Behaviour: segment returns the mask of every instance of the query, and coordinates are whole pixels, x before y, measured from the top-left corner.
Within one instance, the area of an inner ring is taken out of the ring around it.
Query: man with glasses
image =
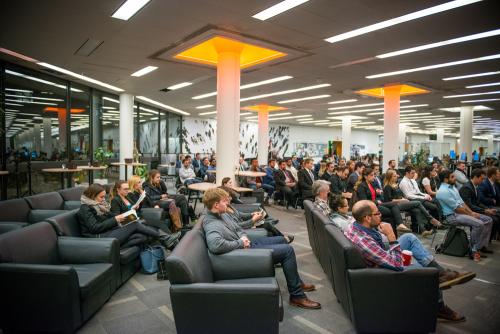
[[[439,272],[439,289],[447,289],[458,284],[462,284],[469,281],[475,277],[475,273],[469,272],[461,273],[445,269],[436,262],[434,258],[423,246],[417,237],[410,233],[405,234],[397,239],[391,227],[388,225],[381,224],[381,214],[376,205],[372,201],[362,200],[355,204],[352,211],[353,215],[356,220],[344,233],[346,236],[360,252],[368,267],[378,267],[398,271],[406,270],[403,265],[402,251],[407,250],[411,251],[417,263],[411,265],[406,268],[411,269],[419,267],[435,267]],[[465,317],[454,311],[444,304],[440,290],[438,314],[438,318],[456,322],[465,320]],[[387,238],[388,244],[383,241],[383,235]]]

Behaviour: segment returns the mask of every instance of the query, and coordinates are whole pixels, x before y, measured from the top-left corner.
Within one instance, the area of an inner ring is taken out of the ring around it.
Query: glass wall
[[[75,83],[71,83],[71,98],[70,121],[71,129],[70,160],[85,161],[90,160],[90,99],[89,88]]]

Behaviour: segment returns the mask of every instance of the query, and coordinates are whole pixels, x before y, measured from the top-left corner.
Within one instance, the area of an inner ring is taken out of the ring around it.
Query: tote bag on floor
[[[158,261],[165,259],[164,251],[162,246],[157,245],[155,246],[146,246],[144,250],[140,252],[140,256],[142,267],[142,272],[148,274],[155,274],[158,270]]]

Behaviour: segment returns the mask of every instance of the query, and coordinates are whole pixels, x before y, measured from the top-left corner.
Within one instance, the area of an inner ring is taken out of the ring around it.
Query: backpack
[[[468,237],[466,232],[462,229],[458,228],[452,225],[448,230],[445,236],[443,241],[440,245],[436,246],[436,253],[441,253],[447,255],[462,257],[471,254],[471,249]]]

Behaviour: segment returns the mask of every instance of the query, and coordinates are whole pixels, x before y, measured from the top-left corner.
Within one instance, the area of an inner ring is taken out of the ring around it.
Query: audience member
[[[314,180],[315,182],[315,177],[313,171],[312,172],[313,166],[313,159],[308,158],[304,160],[304,167],[298,173],[298,180],[299,190],[301,193],[303,199],[309,199],[313,200],[314,196],[312,192],[312,187]]]
[[[424,192],[433,198],[435,198],[436,193],[438,189],[436,181],[437,171],[436,169],[431,166],[427,166],[422,170],[421,177],[421,182]]]
[[[485,205],[489,207],[500,207],[500,193],[496,190],[498,190],[497,186],[498,178],[497,180],[498,168],[496,167],[492,167],[487,170],[487,177],[478,187],[478,191],[480,202]]]
[[[438,206],[430,195],[422,193],[419,188],[417,183],[414,178],[416,173],[415,168],[411,166],[405,166],[405,175],[400,182],[399,187],[402,192],[404,197],[410,200],[417,200],[421,202],[426,209],[430,212],[432,216],[438,220],[442,219],[441,218],[441,213]]]
[[[298,180],[298,172],[296,168],[293,164],[292,158],[286,158],[285,160],[287,165],[286,169],[291,172],[292,175],[295,180]]]
[[[335,175],[335,166],[333,162],[327,162],[325,165],[325,169],[323,173],[320,175],[320,179],[330,182],[331,182],[331,178]]]
[[[195,155],[195,159],[192,161],[192,165],[194,169],[195,173],[200,168],[201,164],[201,155],[200,153],[196,153]]]
[[[263,183],[272,186],[274,191],[276,186],[274,178],[274,174],[276,170],[276,160],[271,158],[268,162],[268,166],[263,171],[267,174],[262,178]]]
[[[347,191],[349,192],[353,192],[354,188],[355,185],[363,173],[365,166],[363,163],[359,161],[355,163],[355,170],[350,174],[348,179],[347,182]]]
[[[295,204],[296,198],[298,195],[298,191],[297,182],[291,173],[291,172],[286,169],[286,165],[285,161],[281,160],[278,164],[279,169],[275,172],[274,177],[276,188],[276,190],[282,193],[285,197],[287,201],[287,207],[291,202],[295,209]]]
[[[465,171],[465,162],[461,161],[459,161],[456,166],[454,173],[456,181],[456,187],[459,191],[461,187],[469,181]]]
[[[205,180],[207,175],[207,170],[208,170],[210,165],[209,160],[207,157],[204,157],[201,162],[200,168],[198,172],[198,177],[203,180]]]
[[[230,177],[224,177],[221,182],[221,186],[219,188],[223,189],[225,191],[230,195],[231,199],[231,203],[239,204],[243,204],[244,203],[240,200],[240,196],[238,192],[233,189],[233,183]]]
[[[387,171],[388,170],[392,170],[396,171],[396,174],[398,175],[398,179],[400,176],[399,172],[397,168],[397,164],[395,160],[389,160],[388,165]]]
[[[183,166],[179,169],[179,176],[180,180],[183,185],[188,186],[191,184],[203,182],[203,180],[199,178],[197,178],[195,173],[190,163],[191,162],[190,158],[186,157],[183,162]]]
[[[266,200],[267,202],[269,198],[271,198],[274,191],[274,187],[268,184],[265,184],[262,177],[253,177],[249,176],[246,178],[246,182],[249,188],[254,189],[252,190],[262,189],[266,192],[267,196]],[[249,170],[253,172],[262,172],[258,164],[258,160],[256,159],[252,159],[251,164]]]
[[[330,189],[329,185],[326,181],[322,180],[314,181],[313,188],[313,194],[315,195],[315,199],[314,204],[316,208],[320,210],[323,214],[329,218],[332,223],[343,230],[351,223],[351,219],[349,219],[348,212],[348,207],[349,207],[347,199],[339,195],[334,195],[332,200],[329,202],[329,197]],[[334,208],[334,212],[330,206],[331,202]]]
[[[350,200],[352,196],[352,192],[347,192],[347,181],[349,170],[347,166],[340,167],[340,166],[336,169],[336,173],[331,177],[330,182],[331,182],[330,187],[332,193],[334,194],[341,195],[346,198]]]

